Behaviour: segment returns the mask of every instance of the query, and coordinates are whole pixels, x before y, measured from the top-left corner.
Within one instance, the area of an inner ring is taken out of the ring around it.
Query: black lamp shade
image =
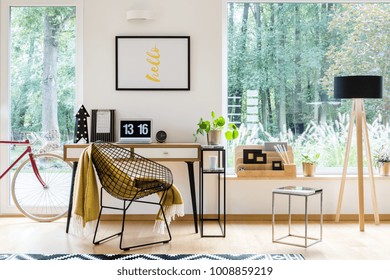
[[[334,98],[382,98],[383,76],[340,76],[334,78]]]

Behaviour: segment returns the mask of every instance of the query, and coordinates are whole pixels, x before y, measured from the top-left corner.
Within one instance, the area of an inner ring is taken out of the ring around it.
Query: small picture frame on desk
[[[96,110],[92,110],[92,116],[91,123],[92,121],[91,136],[91,141],[94,142],[98,141],[109,142],[115,142],[114,123],[115,125],[115,110],[109,109],[98,109],[100,110],[94,109]]]
[[[265,164],[267,161],[267,157],[265,153],[264,152],[263,154],[261,149],[244,149],[243,152],[243,162],[246,164]]]
[[[272,161],[272,170],[283,170],[283,166],[282,161]]]

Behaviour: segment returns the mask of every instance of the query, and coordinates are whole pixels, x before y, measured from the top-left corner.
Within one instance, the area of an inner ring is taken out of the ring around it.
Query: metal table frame
[[[312,191],[304,192],[305,191],[300,192],[292,191],[290,192],[286,190],[274,189],[272,193],[272,240],[274,243],[278,243],[297,246],[306,248],[311,246],[321,241],[322,241],[323,211],[322,212],[323,204],[323,189],[312,189]],[[275,194],[285,195],[289,195],[288,202],[288,234],[279,238],[275,238]],[[291,232],[292,216],[291,211],[291,196],[297,196],[304,197],[305,201],[305,235],[301,235],[293,234]],[[315,195],[320,195],[320,234],[319,238],[311,237],[308,236],[308,221],[309,223],[308,214],[308,198]],[[304,245],[299,244],[285,241],[284,240],[289,237],[302,238],[304,239]],[[309,244],[308,240],[314,241]]]
[[[199,168],[200,168],[199,173],[200,178],[199,183],[199,215],[200,233],[201,237],[226,237],[226,153],[225,148],[221,146],[215,147],[206,146],[202,146],[200,155],[201,153]],[[205,186],[204,181],[204,176],[208,174],[213,174],[217,176],[217,209],[216,218],[204,218],[204,206],[205,194],[204,190]],[[216,152],[218,155],[218,162],[217,164],[218,168],[214,170],[209,169],[204,167],[204,153],[208,152]],[[213,221],[218,223],[222,234],[204,234],[204,221]],[[221,176],[223,176],[222,185],[221,182]],[[222,203],[221,200],[221,195],[222,197]],[[221,210],[223,211],[221,214]]]

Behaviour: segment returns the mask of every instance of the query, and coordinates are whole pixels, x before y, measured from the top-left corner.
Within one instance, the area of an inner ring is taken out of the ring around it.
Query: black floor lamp
[[[347,144],[345,154],[343,171],[336,215],[336,222],[339,222],[348,164],[353,129],[356,121],[357,158],[359,213],[359,223],[360,231],[364,231],[364,189],[363,166],[363,144],[365,144],[367,161],[368,165],[369,177],[371,185],[371,193],[375,223],[379,225],[379,218],[376,195],[376,191],[373,172],[372,162],[367,125],[363,102],[363,98],[382,98],[382,90],[383,80],[382,76],[344,76],[342,77],[334,77],[334,98],[353,99],[353,105],[349,123],[348,136]]]

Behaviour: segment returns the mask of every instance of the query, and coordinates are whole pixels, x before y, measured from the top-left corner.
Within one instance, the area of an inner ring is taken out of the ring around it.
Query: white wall
[[[271,213],[272,190],[281,186],[294,185],[298,186],[323,188],[323,208],[324,214],[336,214],[341,178],[330,178],[318,177],[306,178],[300,177],[293,180],[228,180],[228,208],[230,213],[239,214],[267,214]],[[354,214],[358,213],[358,190],[356,178],[351,178],[347,177],[342,204],[341,214]],[[379,214],[386,214],[390,213],[390,204],[388,199],[390,196],[390,178],[378,177],[375,183],[377,195],[378,209]],[[365,199],[365,214],[373,214],[373,209],[372,194],[368,178],[365,178],[364,183],[365,191],[364,195]],[[278,207],[276,210],[280,213],[287,214],[287,200],[277,195],[275,200]],[[314,197],[309,198],[309,207],[310,211],[318,211],[318,200]],[[303,201],[292,204],[292,209],[303,211]]]
[[[193,133],[196,129],[196,123],[201,116],[208,116],[211,110],[221,111],[221,28],[221,2],[202,0],[198,1],[182,0],[142,1],[156,13],[156,19],[148,21],[127,21],[125,14],[132,6],[136,8],[143,6],[131,4],[137,2],[126,0],[85,0],[84,41],[84,103],[87,109],[116,109],[116,117],[151,117],[154,121],[154,132],[163,129],[168,133],[168,140],[172,142],[193,142]],[[115,35],[168,35],[191,36],[191,91],[115,91]]]
[[[221,114],[223,110],[222,61],[222,47],[223,23],[222,1],[212,0],[145,0],[141,1],[119,0],[84,0],[84,91],[83,102],[87,109],[116,109],[116,117],[146,117],[154,119],[154,131],[164,129],[168,134],[168,142],[192,142],[198,119],[202,116],[207,117],[212,109]],[[178,35],[191,36],[191,91],[115,91],[115,35]],[[306,179],[304,180],[275,180],[271,181],[241,180],[228,180],[228,214],[271,214],[271,192],[273,188],[289,184],[324,187],[324,212],[334,214],[336,210],[339,183],[339,179],[328,180]],[[192,214],[186,165],[181,163],[169,163],[168,166],[173,170],[175,183],[181,190],[186,203],[185,212]],[[357,213],[356,180],[348,180],[347,184],[342,213]],[[377,180],[379,213],[390,213],[389,192],[389,180]],[[140,9],[147,8],[156,12],[156,19],[148,21],[127,21],[125,15],[129,8]],[[367,212],[372,212],[371,208],[370,191],[366,196]],[[208,200],[206,207],[211,209],[212,201]],[[214,197],[213,191],[209,191],[210,198]]]

